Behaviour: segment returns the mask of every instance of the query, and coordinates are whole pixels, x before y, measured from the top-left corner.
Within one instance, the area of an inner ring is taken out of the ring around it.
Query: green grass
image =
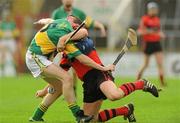
[[[160,98],[155,98],[151,96],[151,95],[147,93],[143,93],[142,91],[138,91],[123,99],[118,101],[113,102],[106,100],[103,104],[102,109],[109,108],[114,108],[125,104],[131,102],[133,102],[135,106],[135,112],[137,119],[138,123],[179,123],[180,121],[180,84],[180,80],[176,79],[167,79],[168,87],[163,90],[160,94]],[[37,99],[34,97],[35,91],[44,87],[45,83],[40,79],[35,79],[28,75],[23,75],[25,76],[20,76],[16,78],[0,78],[0,123],[27,123],[28,119],[31,115],[36,106],[41,102],[41,99]],[[50,107],[44,118],[48,123],[52,123],[73,122],[74,120],[64,100],[61,98],[56,101],[56,103]],[[82,87],[79,81],[78,90],[78,104],[81,105],[82,103]],[[108,122],[126,123],[122,117],[118,117]],[[118,80],[117,85],[124,82],[132,81],[134,78],[123,78]],[[153,80],[158,86],[158,80],[150,78]]]

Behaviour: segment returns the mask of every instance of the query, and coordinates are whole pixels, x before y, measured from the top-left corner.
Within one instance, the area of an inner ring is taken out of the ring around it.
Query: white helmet
[[[159,8],[157,3],[155,2],[149,2],[147,5],[147,9],[151,9],[154,8],[158,9]]]

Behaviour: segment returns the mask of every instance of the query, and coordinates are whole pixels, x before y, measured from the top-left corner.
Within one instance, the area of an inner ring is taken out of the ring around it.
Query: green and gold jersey
[[[6,21],[2,21],[1,23],[0,21],[0,38],[13,38],[18,36],[19,35],[19,31],[17,30],[15,22],[11,21],[7,22]]]
[[[7,30],[11,30],[12,31],[16,28],[16,24],[14,22],[10,22],[2,21],[0,24],[0,29],[4,31]]]
[[[73,41],[71,41],[65,46],[64,53],[66,53],[68,57],[68,59],[71,59],[76,57],[82,54],[82,53],[75,45]]]
[[[70,23],[65,19],[58,19],[49,24],[45,26],[38,32],[37,33],[33,39],[29,47],[29,50],[34,53],[40,55],[48,55],[55,51],[57,47],[56,47],[60,37],[61,37],[73,31],[73,29]]]
[[[86,16],[86,14],[82,11],[78,9],[73,7],[72,10],[71,16],[72,15],[77,17],[82,21],[84,21],[85,19],[86,23],[86,27],[89,28],[93,28],[94,26],[94,21],[90,16]],[[63,6],[60,7],[55,10],[54,11],[52,15],[52,17],[54,20],[64,18],[66,18],[69,14],[65,11]]]

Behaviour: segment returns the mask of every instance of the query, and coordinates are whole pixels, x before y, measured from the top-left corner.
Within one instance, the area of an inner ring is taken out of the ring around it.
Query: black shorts
[[[87,103],[91,103],[101,99],[106,99],[106,97],[102,92],[100,89],[100,84],[108,80],[110,80],[114,81],[114,77],[110,74],[108,72],[104,72],[96,69],[93,69],[88,72],[87,72],[83,78],[83,83],[84,81],[83,86],[84,91],[83,93],[84,95],[83,102]]]
[[[162,50],[161,44],[159,40],[158,42],[144,42],[144,47],[143,45],[144,49],[144,53],[147,55],[150,55],[157,52],[161,52]]]

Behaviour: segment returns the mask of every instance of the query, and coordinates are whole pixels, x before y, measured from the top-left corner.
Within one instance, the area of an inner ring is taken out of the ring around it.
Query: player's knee
[[[71,82],[72,84],[73,80],[71,76],[66,76],[65,79],[67,82]]]
[[[72,81],[72,78],[69,74],[65,73],[62,75],[60,76],[62,77],[60,77],[62,81],[69,82],[67,81]]]
[[[115,101],[120,99],[121,97],[121,95],[117,93],[111,93],[113,94],[109,94],[108,99],[112,101]]]
[[[68,75],[63,77],[63,81],[64,83],[62,84],[66,84],[68,86],[72,86],[73,88],[74,83],[73,85],[73,80],[71,76]]]

